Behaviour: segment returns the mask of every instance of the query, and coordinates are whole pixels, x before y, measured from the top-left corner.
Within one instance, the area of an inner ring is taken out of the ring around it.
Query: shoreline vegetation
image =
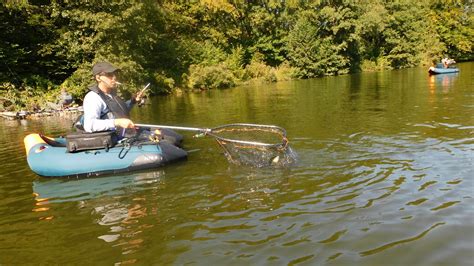
[[[58,109],[39,110],[29,111],[4,111],[0,112],[0,117],[9,120],[14,120],[35,119],[41,119],[42,117],[51,116],[66,117],[71,118],[71,116],[83,112],[82,108],[78,107],[70,107],[72,108]]]
[[[445,57],[453,58],[458,62],[474,60],[474,32],[473,7],[471,1],[384,1],[380,0],[358,1],[278,1],[274,0],[262,1],[203,0],[189,1],[112,1],[106,4],[98,4],[94,1],[79,2],[52,0],[33,1],[23,0],[6,0],[0,6],[0,33],[2,40],[0,47],[0,112],[11,114],[36,113],[32,110],[48,110],[48,103],[57,102],[61,89],[65,89],[75,98],[75,104],[79,105],[92,81],[90,70],[95,61],[108,61],[121,68],[120,79],[127,84],[119,89],[123,97],[128,97],[140,89],[142,85],[151,82],[150,95],[179,93],[213,89],[229,88],[250,83],[271,82],[355,73],[363,71],[377,71],[431,65]]]

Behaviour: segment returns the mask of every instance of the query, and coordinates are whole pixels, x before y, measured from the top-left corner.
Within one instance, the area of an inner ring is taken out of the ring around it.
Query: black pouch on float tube
[[[104,132],[86,133],[71,133],[66,136],[66,143],[67,151],[71,153],[76,152],[88,150],[102,149],[106,149],[108,152],[108,149],[114,147],[117,143],[118,137],[115,131],[102,131]]]

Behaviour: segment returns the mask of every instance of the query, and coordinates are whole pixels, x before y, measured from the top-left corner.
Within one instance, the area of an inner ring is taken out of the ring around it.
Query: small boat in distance
[[[430,75],[441,74],[451,73],[455,73],[459,72],[459,69],[456,67],[450,65],[457,63],[455,61],[455,60],[447,58],[444,58],[440,61],[442,62],[435,65],[437,66],[431,66],[428,71]]]
[[[438,74],[455,73],[459,72],[459,69],[455,67],[452,67],[444,68],[442,64],[440,63],[441,64],[437,64],[434,68],[433,66],[429,68],[429,74],[433,75]]]

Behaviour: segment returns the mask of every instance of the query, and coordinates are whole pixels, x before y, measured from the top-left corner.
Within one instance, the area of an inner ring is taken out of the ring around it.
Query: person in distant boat
[[[61,90],[60,99],[59,103],[62,109],[66,108],[67,107],[72,104],[73,100],[72,94],[71,96],[64,87]]]
[[[444,68],[448,68],[448,66],[447,62],[448,58],[444,58],[441,60],[441,64],[442,63]]]
[[[119,69],[113,65],[107,62],[99,62],[94,65],[92,69],[93,79],[97,82],[93,86],[89,87],[89,91],[86,95],[83,102],[83,108],[84,112],[82,124],[84,131],[89,132],[95,132],[121,129],[134,128],[134,124],[129,118],[129,113],[134,104],[140,101],[142,97],[141,92],[126,102],[119,97],[116,93],[117,86],[122,83],[117,81],[117,73]]]
[[[455,64],[456,62],[454,61],[456,60],[450,59],[447,57],[446,57],[442,59],[441,62],[442,63],[444,68],[450,68],[448,67],[452,64]]]

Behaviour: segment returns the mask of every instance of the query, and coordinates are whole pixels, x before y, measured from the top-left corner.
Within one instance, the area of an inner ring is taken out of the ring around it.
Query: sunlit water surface
[[[0,121],[0,264],[41,263],[47,264],[120,263],[126,264],[257,265],[470,265],[474,259],[474,193],[473,174],[474,122],[473,63],[463,63],[459,74],[429,77],[425,68],[352,75],[242,87],[232,89],[154,98],[145,106],[133,111],[134,122],[199,127],[209,127],[238,122],[279,125],[287,130],[291,145],[300,160],[293,167],[257,169],[230,165],[213,138],[194,138],[186,132],[185,148],[191,152],[187,161],[150,171],[86,179],[50,179],[36,176],[27,166],[22,140],[27,133],[40,132],[53,136],[66,134],[74,117],[19,121]]]

